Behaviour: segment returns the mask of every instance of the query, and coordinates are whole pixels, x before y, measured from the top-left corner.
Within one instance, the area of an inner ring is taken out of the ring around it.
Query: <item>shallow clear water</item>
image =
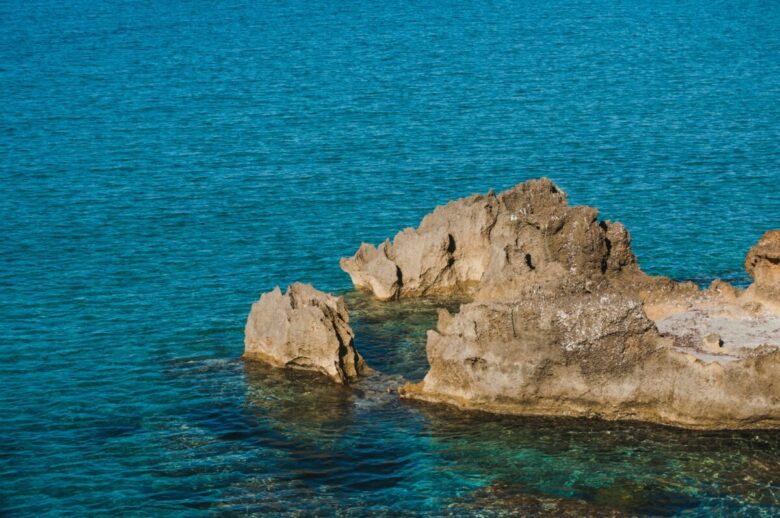
[[[364,241],[379,242],[447,200],[547,175],[568,192],[573,203],[589,204],[629,226],[644,270],[705,283],[718,276],[745,283],[741,259],[765,229],[780,227],[780,8],[776,2],[528,2],[439,2],[374,4],[351,2],[174,3],[9,1],[0,7],[0,514],[77,514],[364,513],[497,514],[511,510],[555,515],[597,513],[770,515],[780,513],[780,440],[777,433],[692,433],[641,425],[498,418],[401,403],[383,390],[402,375],[414,379],[425,373],[424,332],[434,319],[433,305],[380,307],[350,294],[360,351],[386,375],[349,390],[320,384],[304,375],[275,372],[241,363],[243,319],[258,293],[299,279],[331,291],[349,290],[349,280],[336,263]]]

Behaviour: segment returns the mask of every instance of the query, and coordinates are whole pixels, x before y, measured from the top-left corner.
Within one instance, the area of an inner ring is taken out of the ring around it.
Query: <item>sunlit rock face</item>
[[[369,371],[363,359],[353,346],[354,334],[349,324],[349,316],[342,298],[323,293],[306,284],[295,283],[283,294],[279,288],[264,294],[253,304],[245,328],[245,350],[244,355],[245,359],[262,361],[276,367],[301,369],[319,372],[342,384],[354,381]]]
[[[401,392],[404,397],[434,402],[445,402],[464,408],[511,414],[555,415],[640,420],[693,428],[756,428],[780,426],[780,399],[776,382],[780,379],[780,353],[776,347],[741,357],[704,357],[696,350],[677,347],[673,339],[659,334],[654,323],[646,317],[639,302],[614,292],[560,297],[550,294],[509,302],[476,302],[462,306],[457,315],[442,312],[437,329],[429,331],[427,346],[430,369],[422,383],[405,385]]]
[[[759,241],[748,253],[745,262],[745,268],[754,280],[753,285],[749,288],[750,294],[760,301],[772,306],[780,313],[780,230],[773,230],[765,233]]]
[[[459,313],[440,312],[437,329],[428,332],[427,353],[430,369],[422,382],[403,386],[400,396],[501,413],[580,416],[649,421],[692,428],[780,428],[780,335],[780,317],[771,305],[758,302],[756,295],[719,282],[704,292],[695,285],[643,274],[631,249],[629,233],[621,224],[599,221],[596,208],[568,206],[566,195],[548,179],[528,181],[500,194],[476,195],[446,204],[424,218],[418,229],[406,229],[377,248],[364,244],[353,258],[342,259],[342,268],[350,274],[356,287],[369,290],[380,300],[436,294],[468,294],[474,301],[461,306]],[[747,259],[761,293],[774,293],[775,246],[766,236]],[[717,335],[717,349],[710,335]]]
[[[779,292],[780,292],[780,230],[773,230],[765,233],[756,245],[750,249],[745,261],[745,267],[747,271],[753,278],[756,285]]]
[[[396,235],[393,242],[386,241],[377,247],[364,243],[353,257],[341,259],[341,267],[350,275],[355,286],[372,292],[381,300],[403,297],[470,292],[478,285],[483,287],[491,285],[500,290],[503,284],[516,281],[531,272],[544,271],[554,265],[557,272],[571,273],[582,278],[600,278],[609,273],[636,269],[636,260],[631,250],[629,234],[622,225],[598,220],[598,210],[583,206],[569,207],[565,194],[547,178],[526,182],[499,194],[475,195],[446,204],[424,218],[417,229],[406,229]]]

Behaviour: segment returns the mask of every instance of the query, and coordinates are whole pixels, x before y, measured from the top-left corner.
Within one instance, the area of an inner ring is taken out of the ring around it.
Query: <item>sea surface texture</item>
[[[426,372],[425,331],[435,322],[435,304],[426,301],[378,304],[354,292],[337,262],[365,241],[378,243],[449,200],[547,175],[568,192],[572,203],[597,206],[604,218],[625,222],[644,270],[705,284],[718,277],[744,285],[743,256],[765,230],[780,227],[780,3],[775,1],[385,2],[346,1],[172,2],[3,0],[0,4],[0,516],[82,515],[452,515],[597,515],[773,516],[780,514],[780,433],[687,432],[638,424],[494,417],[399,401],[385,390],[403,378],[417,380]],[[348,390],[302,374],[284,373],[241,362],[243,327],[250,305],[261,292],[299,280],[348,296],[359,348],[370,365],[385,373]]]

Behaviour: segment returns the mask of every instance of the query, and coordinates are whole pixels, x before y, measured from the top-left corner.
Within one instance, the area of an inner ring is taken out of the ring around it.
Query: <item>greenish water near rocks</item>
[[[546,175],[558,183],[574,203],[591,205],[630,228],[644,270],[706,284],[718,276],[744,284],[743,256],[765,229],[780,227],[780,9],[774,2],[419,2],[162,2],[10,0],[0,6],[0,515],[412,515],[581,514],[773,516],[780,512],[780,440],[777,433],[695,433],[643,425],[495,417],[401,402],[385,390],[404,377],[418,380],[425,372],[424,333],[435,321],[435,303],[381,306],[348,293],[359,350],[382,374],[348,390],[323,384],[300,373],[281,373],[241,362],[243,322],[258,293],[299,280],[333,292],[349,292],[349,278],[338,269],[338,257],[351,255],[363,240],[378,243],[448,200]]]

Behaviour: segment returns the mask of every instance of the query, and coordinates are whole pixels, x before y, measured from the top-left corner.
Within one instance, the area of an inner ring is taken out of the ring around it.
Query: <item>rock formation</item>
[[[349,324],[349,316],[342,298],[323,293],[306,284],[295,283],[283,294],[278,287],[262,296],[252,306],[245,328],[245,359],[262,361],[276,367],[303,369],[319,372],[342,384],[354,381],[369,371],[363,359],[353,346],[354,334]]]
[[[630,236],[622,224],[599,220],[596,208],[568,206],[565,194],[547,179],[529,181],[500,194],[477,195],[449,203],[424,218],[418,229],[406,229],[376,248],[364,243],[353,257],[340,263],[358,288],[370,290],[379,300],[426,295],[468,294],[474,298],[454,315],[442,310],[436,330],[428,331],[427,354],[431,368],[422,382],[402,387],[401,397],[454,404],[461,407],[515,414],[597,416],[608,419],[635,419],[693,428],[760,428],[780,426],[780,315],[769,302],[778,298],[778,232],[768,233],[749,254],[746,265],[757,282],[745,292],[718,281],[705,292],[691,284],[643,274],[630,247]]]
[[[478,302],[462,306],[458,315],[441,314],[437,330],[429,331],[427,348],[430,369],[422,383],[403,386],[401,396],[429,401],[450,403],[460,407],[511,414],[556,415],[642,420],[693,428],[780,427],[780,351],[775,347],[754,355],[722,362],[701,358],[695,349],[677,348],[673,337],[662,337],[643,312],[641,304],[616,293],[596,295],[592,294],[562,298],[549,294],[513,302]]]
[[[754,281],[749,290],[749,295],[761,302],[772,306],[780,312],[780,230],[767,231],[755,246],[748,253],[745,262],[745,268]]]
[[[418,229],[406,229],[396,235],[393,242],[386,241],[378,247],[364,243],[353,257],[341,259],[341,266],[351,277],[355,287],[370,290],[381,300],[404,297],[464,292],[471,293],[479,286],[501,290],[532,272],[545,271],[557,276],[569,275],[572,280],[599,280],[609,274],[639,271],[630,246],[630,236],[621,224],[598,220],[598,210],[583,206],[569,207],[565,194],[548,179],[528,181],[500,194],[476,195],[449,203],[424,218]]]
[[[780,292],[780,230],[767,231],[755,246],[748,252],[745,262],[745,268],[754,280],[757,285],[767,289],[772,290],[776,293]]]

